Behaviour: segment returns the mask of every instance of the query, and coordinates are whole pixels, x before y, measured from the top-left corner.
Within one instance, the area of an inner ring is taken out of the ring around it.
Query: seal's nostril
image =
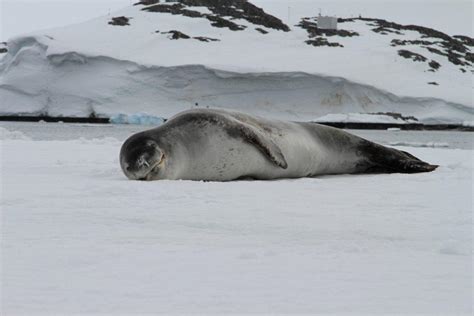
[[[137,163],[139,167],[143,167],[144,166],[148,167],[150,166],[148,161],[146,160],[145,155],[141,155],[137,162]]]

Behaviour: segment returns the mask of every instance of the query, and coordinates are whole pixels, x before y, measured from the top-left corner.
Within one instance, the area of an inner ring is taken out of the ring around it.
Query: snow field
[[[348,175],[277,181],[243,181],[223,183],[178,181],[135,182],[126,180],[119,169],[118,154],[122,140],[111,138],[65,141],[34,141],[9,133],[2,133],[1,149],[2,207],[2,314],[122,314],[155,313],[248,314],[259,313],[416,314],[470,314],[472,310],[472,192],[473,150],[429,148],[400,148],[441,167],[433,173],[409,175]]]

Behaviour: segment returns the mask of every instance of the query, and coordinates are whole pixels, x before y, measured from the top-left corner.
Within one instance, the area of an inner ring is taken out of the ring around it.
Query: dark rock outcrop
[[[400,113],[392,112],[377,112],[375,113],[370,113],[368,114],[375,115],[384,115],[389,116],[396,119],[406,121],[412,120],[414,121],[418,121],[418,119],[416,117],[412,116],[404,116]]]
[[[426,27],[415,25],[403,25],[381,19],[365,18],[360,17],[358,18],[338,19],[339,23],[352,22],[359,20],[367,22],[366,24],[378,26],[372,31],[382,34],[395,33],[403,31],[415,31],[421,34],[421,38],[429,38],[432,40],[405,40],[395,39],[391,41],[391,46],[418,45],[434,54],[446,57],[449,62],[457,66],[472,67],[474,63],[473,55],[469,48],[474,46],[474,39],[467,36],[460,35],[450,36],[442,32]],[[432,61],[430,71],[436,71],[436,66],[440,64]],[[411,58],[416,61],[421,61],[421,58]],[[465,68],[460,68],[461,71],[465,72]]]
[[[219,27],[225,27],[231,30],[236,31],[245,29],[245,26],[239,25],[216,15],[204,14],[198,11],[190,10],[184,5],[180,3],[170,4],[158,4],[147,7],[142,9],[142,10],[151,12],[168,13],[175,15],[180,15],[193,18],[205,18],[210,21],[212,26]]]
[[[171,31],[165,33],[170,34],[171,34],[170,39],[174,40],[181,39],[190,39],[191,37],[179,31],[175,30],[171,30]]]
[[[407,40],[393,39],[391,42],[391,46],[395,46],[394,47],[398,46],[413,45],[433,45],[438,43],[436,42],[421,40]]]
[[[469,36],[458,35],[454,35],[453,37],[464,43],[466,45],[472,47],[474,47],[474,38],[468,37]]]
[[[0,45],[0,54],[7,53],[8,51],[7,47],[7,43],[5,42],[1,42]]]
[[[213,26],[229,28],[230,30],[237,31],[245,29],[245,26],[239,25],[223,17],[230,17],[233,19],[244,19],[254,24],[263,26],[277,30],[286,31],[291,29],[279,19],[267,13],[262,9],[245,0],[181,0],[177,3],[171,4],[163,4],[157,3],[153,0],[142,0],[135,5],[149,5],[141,10],[152,12],[171,13],[169,14],[181,15],[193,18],[205,18],[209,20]],[[213,14],[202,13],[198,11],[192,10],[192,6],[206,6]]]
[[[432,71],[434,71],[438,70],[441,66],[442,65],[437,62],[433,60],[432,59],[429,63],[429,67],[430,66]]]
[[[394,39],[391,43],[392,46],[410,45],[423,45],[422,47],[433,53],[447,57],[448,61],[455,65],[462,66],[472,66],[474,63],[469,47],[474,47],[474,39],[467,36],[460,35],[450,36],[447,34],[431,28],[415,25],[404,25],[388,21],[382,19],[366,18],[358,17],[360,18],[342,18],[338,19],[339,23],[359,21],[364,21],[371,25],[378,25],[372,31],[382,34],[382,33],[387,34],[389,33],[404,34],[400,31],[413,31],[418,32],[421,36],[421,38],[432,39],[430,40],[404,40]],[[430,47],[435,45],[439,48]]]
[[[414,61],[424,62],[428,59],[420,54],[419,54],[406,50],[399,50],[398,53],[401,56],[407,59],[410,59]]]
[[[113,17],[111,21],[108,22],[108,24],[112,25],[123,26],[130,25],[129,22],[130,18],[123,16],[119,16],[121,17]]]
[[[221,41],[218,39],[212,38],[200,36],[196,37],[194,37],[192,38],[203,42],[210,42]]]
[[[261,28],[256,28],[254,29],[262,34],[268,34],[268,31],[265,30]]]
[[[151,5],[160,3],[160,0],[142,0],[139,2],[134,4],[134,6],[141,5]]]
[[[309,40],[305,41],[306,44],[314,46],[320,46],[339,47],[345,47],[339,43],[335,42],[329,42],[326,38],[322,37],[316,37],[316,38]]]
[[[205,6],[216,15],[221,17],[228,16],[237,19],[244,19],[254,24],[277,30],[286,31],[286,32],[291,29],[279,19],[267,13],[261,8],[258,7],[246,0],[179,0],[180,3],[190,6]]]

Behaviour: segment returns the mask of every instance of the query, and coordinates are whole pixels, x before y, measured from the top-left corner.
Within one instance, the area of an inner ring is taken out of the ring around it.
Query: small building
[[[319,15],[317,19],[317,22],[318,28],[322,29],[337,30],[337,21],[338,21],[337,17],[329,16],[325,16]]]

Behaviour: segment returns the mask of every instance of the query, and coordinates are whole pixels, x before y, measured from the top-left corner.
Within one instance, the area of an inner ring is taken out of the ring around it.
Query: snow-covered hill
[[[472,99],[473,39],[463,35],[449,35],[431,28],[389,22],[378,16],[370,18],[341,16],[337,32],[322,31],[317,26],[318,3],[302,0],[292,1],[291,16],[283,16],[281,1],[255,1],[262,9],[244,0],[183,0],[179,2],[163,3],[153,0],[143,0],[110,16],[102,17],[83,23],[14,38],[9,41],[0,63],[0,115],[100,116],[107,117],[119,114],[145,113],[165,117],[190,107],[224,107],[279,118],[309,120],[340,113],[397,113],[425,123],[446,123],[465,124],[474,121],[474,111]],[[423,6],[419,3],[411,6],[412,10]]]

